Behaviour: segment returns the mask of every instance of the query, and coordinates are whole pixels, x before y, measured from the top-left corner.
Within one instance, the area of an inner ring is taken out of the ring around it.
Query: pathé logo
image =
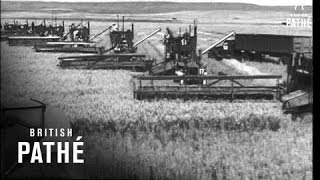
[[[300,5],[302,11],[304,11],[304,5],[302,4],[296,4],[294,10],[295,8],[295,12],[297,10]]]

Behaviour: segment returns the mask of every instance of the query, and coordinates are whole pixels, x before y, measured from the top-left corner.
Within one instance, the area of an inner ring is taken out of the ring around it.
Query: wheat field
[[[290,115],[283,115],[280,102],[237,102],[231,103],[227,101],[181,101],[177,100],[145,101],[138,101],[133,98],[130,72],[122,70],[62,70],[56,67],[58,54],[48,54],[34,53],[31,48],[23,47],[13,48],[1,43],[1,103],[17,101],[30,98],[37,99],[51,105],[59,107],[71,119],[73,130],[85,137],[85,159],[84,176],[92,178],[184,179],[302,179],[310,176],[312,169],[312,122],[292,122]]]

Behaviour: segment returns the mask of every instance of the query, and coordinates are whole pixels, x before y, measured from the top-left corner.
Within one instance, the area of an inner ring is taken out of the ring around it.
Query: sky
[[[161,1],[180,2],[233,2],[248,3],[260,5],[273,6],[289,6],[302,5],[300,4],[307,5],[312,5],[312,0],[2,0],[5,1],[46,1],[65,2],[109,2],[132,1],[130,2],[139,1],[153,1],[153,2],[157,1]]]

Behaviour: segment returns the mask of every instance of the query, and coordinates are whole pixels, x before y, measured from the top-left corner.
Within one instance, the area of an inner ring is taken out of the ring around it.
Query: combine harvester
[[[59,66],[62,68],[81,69],[127,69],[135,71],[148,71],[154,60],[146,60],[146,55],[136,53],[138,45],[161,30],[160,28],[156,30],[137,42],[133,44],[134,34],[134,26],[132,22],[131,30],[124,31],[124,18],[123,16],[123,21],[122,30],[120,30],[116,27],[110,28],[110,33],[111,47],[103,52],[105,53],[98,55],[76,56],[70,56],[57,58],[60,60]],[[109,54],[105,54],[108,52],[113,52]],[[118,22],[119,25],[119,19]]]
[[[280,75],[234,76],[223,75],[219,76],[207,75],[206,70],[201,59],[202,55],[209,51],[202,52],[200,49],[197,56],[197,26],[194,22],[194,32],[192,37],[191,32],[191,26],[189,26],[189,31],[181,35],[181,30],[178,37],[174,37],[172,31],[167,29],[168,32],[164,40],[166,49],[164,61],[152,67],[150,71],[150,75],[137,75],[133,76],[133,90],[134,98],[141,100],[143,99],[164,98],[172,98],[195,99],[199,98],[206,99],[212,99],[227,98],[231,100],[236,99],[258,99],[262,98],[267,99],[279,99],[281,94],[281,89],[279,83]],[[261,79],[274,80],[275,83],[264,85],[252,83]],[[234,32],[218,42],[217,45],[234,34]]]
[[[8,36],[23,35],[27,35],[28,33],[28,29],[30,29],[28,22],[28,21],[24,24],[20,24],[20,23],[14,20],[13,23],[10,23],[6,22],[2,25],[1,23],[1,41],[5,41],[8,40]]]
[[[196,22],[194,22],[193,35],[191,34],[192,28],[190,24],[188,32],[187,28],[183,35],[180,28],[179,30],[179,34],[175,37],[172,31],[167,27],[167,33],[164,38],[165,52],[165,58],[163,62],[156,64],[151,68],[150,73],[152,75],[173,75],[177,74],[192,75],[204,74],[205,69],[201,63],[201,51],[197,56],[197,27]]]
[[[286,95],[282,96],[283,107],[284,113],[289,113],[293,115],[293,119],[295,119],[300,116],[302,119],[307,115],[313,112],[313,64],[312,51],[306,52],[301,51],[301,52],[296,51],[292,53],[291,61],[288,63],[287,72],[288,70],[287,84],[287,88]]]
[[[15,27],[8,31],[12,32],[8,34],[10,34],[7,39],[9,46],[32,46],[36,43],[55,41],[56,41],[60,40],[63,35],[64,31],[64,22],[63,20],[62,25],[57,25],[56,21],[54,26],[53,27],[52,22],[48,27],[46,24],[45,18],[42,23],[39,25],[35,25],[35,22],[32,22],[30,27],[27,22],[24,26],[24,28],[19,28]]]
[[[313,64],[312,66],[313,59],[312,55],[313,53],[312,38],[308,36],[274,35],[275,34],[237,34],[233,32],[227,36],[203,51],[203,54],[209,51],[209,57],[213,57],[217,59],[228,58],[235,58],[241,60],[274,60],[287,65],[287,78],[281,99],[283,103],[284,112],[293,114],[294,118],[301,115],[307,114],[312,112],[313,100]],[[231,37],[235,38],[231,40],[227,39]]]
[[[69,30],[67,33],[62,36],[62,40],[53,42],[37,43],[34,46],[35,51],[38,52],[67,52],[76,53],[74,52],[81,53],[103,53],[104,49],[104,47],[99,47],[93,40],[103,33],[113,27],[111,27],[111,26],[97,34],[91,37],[90,36],[90,23],[88,20],[87,25],[88,26],[83,26],[83,21],[76,26],[74,24],[70,25]]]

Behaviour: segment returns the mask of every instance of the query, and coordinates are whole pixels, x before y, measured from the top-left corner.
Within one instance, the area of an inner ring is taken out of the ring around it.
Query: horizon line
[[[90,0],[40,0],[2,0],[2,2],[20,2],[24,3],[33,2],[38,2],[49,3],[53,2],[62,3],[123,3],[130,2],[128,3],[137,2],[158,2],[179,3],[228,3],[233,4],[231,3],[244,4],[249,4],[259,6],[265,6],[284,7],[288,7],[297,5],[301,5],[297,3],[296,4],[289,0],[284,0],[293,3],[291,4],[259,4],[253,3],[258,1],[250,0],[239,0],[236,2],[233,0],[202,0],[198,1],[192,0]],[[304,3],[303,6],[311,6],[312,8],[312,2],[311,0],[311,4],[307,3]],[[266,0],[266,1],[270,3],[270,0]],[[243,1],[247,1],[248,2],[243,2]],[[295,1],[299,1],[301,0],[297,0]],[[276,1],[279,2],[279,0]],[[252,2],[249,1],[254,1]]]

